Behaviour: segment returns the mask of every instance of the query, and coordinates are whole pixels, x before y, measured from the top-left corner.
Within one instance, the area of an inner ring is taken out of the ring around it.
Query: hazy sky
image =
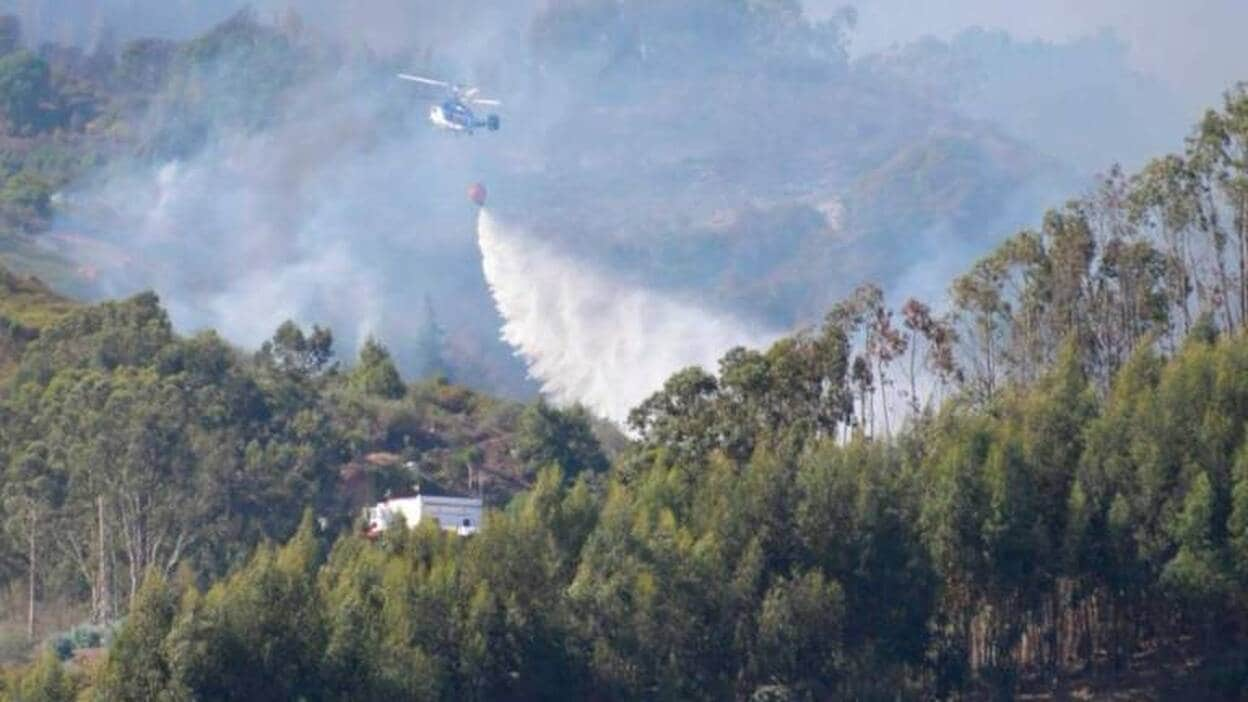
[[[1006,30],[1019,39],[1068,40],[1110,27],[1131,46],[1131,61],[1136,68],[1163,79],[1189,103],[1209,104],[1234,82],[1248,79],[1248,42],[1245,33],[1248,23],[1248,0],[1035,0],[1029,3],[1007,0],[945,0],[925,3],[920,0],[856,0],[860,20],[854,39],[855,53],[867,52],[928,34],[946,38],[965,28],[976,25]],[[805,0],[811,14],[826,12],[847,3],[843,0]]]
[[[1248,80],[1248,44],[1244,36],[1248,21],[1248,0],[945,0],[802,0],[814,16],[850,3],[858,8],[860,20],[854,39],[855,52],[861,54],[929,34],[947,38],[970,26],[1005,29],[1018,39],[1068,40],[1110,27],[1129,44],[1134,66],[1169,83],[1189,104],[1208,105],[1226,88],[1237,80]],[[337,26],[351,26],[355,37],[379,49],[394,39],[410,41],[432,22],[412,22],[413,7],[439,15],[496,15],[532,5],[535,0],[494,0],[474,3],[427,0],[372,0],[356,5],[328,0],[0,0],[0,11],[20,13],[36,36],[63,40],[77,38],[94,25],[111,25],[125,35],[154,33],[180,35],[196,33],[241,5],[251,5],[267,15],[280,7],[296,7],[309,17],[322,17]]]

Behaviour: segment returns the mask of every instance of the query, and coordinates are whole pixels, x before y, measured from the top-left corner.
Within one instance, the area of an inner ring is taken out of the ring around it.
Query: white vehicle
[[[496,132],[500,126],[500,117],[496,114],[491,114],[481,117],[474,112],[470,105],[487,106],[498,106],[502,103],[497,100],[478,97],[479,89],[401,72],[398,78],[430,86],[446,89],[450,94],[443,102],[430,106],[429,121],[440,129],[470,134],[481,127]]]
[[[427,495],[419,495],[412,497],[385,500],[363,511],[367,522],[366,535],[373,539],[384,531],[400,514],[411,528],[429,519],[446,531],[452,531],[462,536],[470,535],[476,532],[482,522],[483,502],[481,498],[468,498]]]

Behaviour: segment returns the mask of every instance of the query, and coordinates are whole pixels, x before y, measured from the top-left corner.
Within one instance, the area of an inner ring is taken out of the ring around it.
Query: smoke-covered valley
[[[946,280],[992,243],[1083,188],[1110,157],[1142,159],[1160,144],[1178,144],[1188,116],[1167,110],[1167,88],[1129,68],[1121,43],[1110,34],[1061,44],[1018,44],[1003,33],[926,41],[850,60],[852,12],[811,21],[796,3],[620,3],[577,0],[477,10],[388,2],[350,15],[332,3],[269,3],[210,29],[203,9],[152,17],[149,31],[180,38],[136,57],[126,53],[136,30],[108,31],[135,3],[92,3],[90,12],[25,2],[24,18],[47,40],[77,42],[89,53],[114,50],[151,69],[151,80],[110,105],[101,124],[121,144],[103,165],[58,193],[56,222],[44,242],[76,264],[75,292],[96,298],[154,288],[182,330],[213,326],[243,346],[256,346],[285,319],[332,325],[343,354],[376,333],[411,374],[431,366],[420,340],[430,308],[448,334],[446,354],[459,381],[522,396],[540,384],[560,400],[582,402],[614,419],[683,362],[711,362],[726,344],[753,341],[818,320],[836,300],[867,279],[939,303]],[[432,97],[392,78],[400,69],[471,82],[502,101],[502,130],[464,138],[432,131],[425,118]],[[474,213],[462,194],[476,180],[486,184],[499,221],[533,239],[492,270],[508,270],[509,290],[492,298],[482,267]],[[1132,119],[1132,140],[1107,140],[1122,119]],[[602,312],[611,299],[627,299],[631,312]]]

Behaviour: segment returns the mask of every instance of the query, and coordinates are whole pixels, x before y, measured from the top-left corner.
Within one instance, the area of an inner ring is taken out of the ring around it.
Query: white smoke
[[[134,252],[135,268],[102,268],[97,285],[108,295],[125,295],[147,286],[161,293],[179,329],[216,328],[237,342],[254,348],[284,320],[330,321],[352,343],[382,325],[384,295],[375,277],[377,244],[358,244],[363,236],[348,237],[350,223],[337,215],[336,201],[324,195],[334,190],[350,198],[352,189],[326,167],[307,167],[287,134],[221,140],[191,161],[173,161],[114,177],[97,190],[73,194],[70,201],[90,223],[109,227],[97,236],[118,242]],[[84,265],[97,265],[91,251],[73,251]],[[344,169],[349,163],[324,149],[326,161]]]
[[[622,422],[629,411],[661,386],[672,373],[695,364],[714,371],[718,357],[735,346],[762,347],[774,340],[780,333],[752,328],[746,323],[654,291],[626,285],[584,263],[569,258],[527,234],[507,226],[483,208],[477,223],[484,275],[504,322],[501,335],[527,363],[532,376],[542,383],[543,392],[559,403],[578,402],[607,417]]]
[[[347,67],[328,75],[317,75],[288,90],[284,110],[259,128],[218,127],[204,146],[173,158],[123,159],[62,193],[58,220],[49,236],[80,269],[84,297],[120,297],[146,289],[157,291],[180,332],[212,327],[243,348],[256,348],[285,320],[332,327],[340,356],[348,362],[369,333],[387,344],[406,373],[420,372],[424,362],[415,339],[426,319],[426,297],[451,335],[488,339],[498,323],[480,276],[461,184],[473,177],[489,177],[486,140],[452,140],[431,131],[424,119],[425,103],[376,69]],[[533,388],[523,381],[523,370],[500,345],[481,352],[471,346],[455,358],[469,368],[487,358],[491,368],[464,377],[496,393],[527,397]]]

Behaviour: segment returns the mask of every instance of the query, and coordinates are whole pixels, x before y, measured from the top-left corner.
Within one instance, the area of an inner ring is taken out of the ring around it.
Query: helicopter
[[[502,103],[497,100],[478,97],[479,89],[406,73],[400,73],[396,75],[401,79],[431,86],[447,89],[451,95],[441,103],[431,106],[429,112],[429,120],[436,127],[449,131],[471,134],[477,129],[483,128],[496,132],[501,125],[498,114],[489,114],[482,119],[473,110],[469,105],[498,106]]]

